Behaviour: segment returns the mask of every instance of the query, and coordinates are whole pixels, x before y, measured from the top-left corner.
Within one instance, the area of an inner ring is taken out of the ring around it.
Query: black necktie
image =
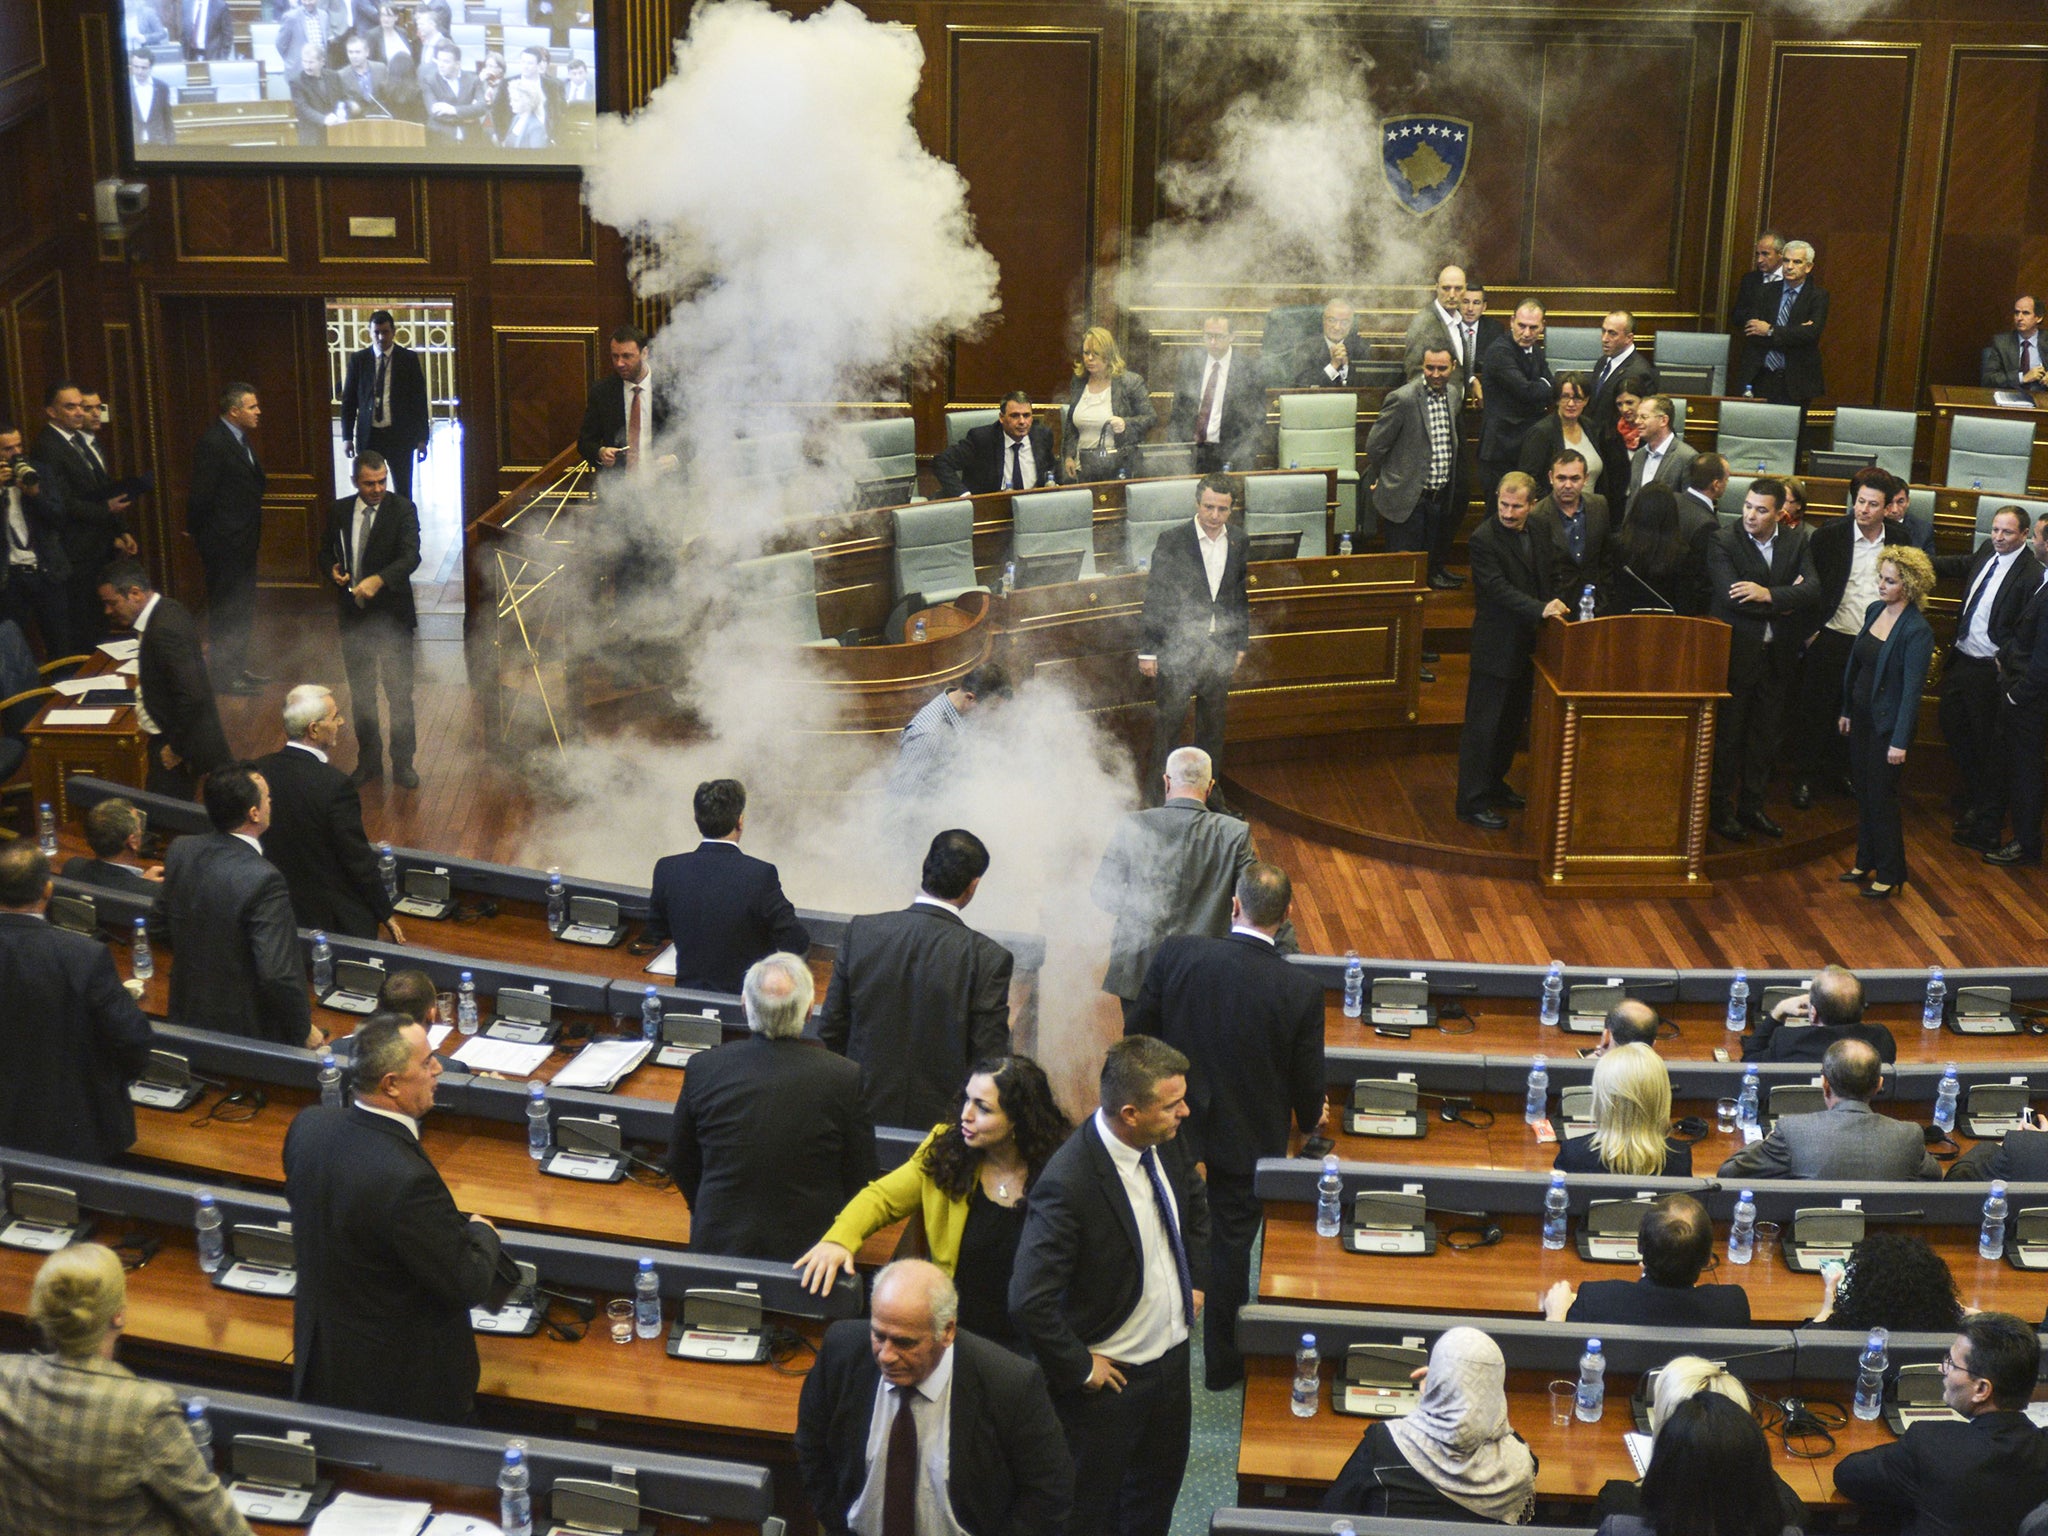
[[[1021,462],[1022,443],[1018,440],[1013,440],[1010,451],[1011,455],[1009,482],[1007,489],[1018,490],[1024,489],[1024,474]]]
[[[1604,357],[1594,375],[1591,387],[1591,395],[1597,395],[1612,366],[1612,359]]]
[[[389,351],[379,352],[373,388],[372,422],[376,425],[383,425],[376,419],[383,412],[389,363]]]
[[[1147,1147],[1140,1158],[1149,1178],[1161,1221],[1170,1245],[1178,1275],[1184,1321],[1191,1327],[1194,1321],[1193,1292],[1190,1267],[1180,1231],[1154,1149]]]
[[[917,1432],[912,1412],[916,1389],[908,1386],[893,1388],[897,1401],[896,1412],[890,1428],[886,1450],[881,1529],[884,1536],[917,1536],[916,1501],[918,1462]]]
[[[1958,642],[1967,635],[1975,612],[1984,593],[1990,583],[1992,576],[1999,568],[1998,556],[1994,555],[1986,564],[1977,581],[1970,592],[1958,622],[1956,633]]]

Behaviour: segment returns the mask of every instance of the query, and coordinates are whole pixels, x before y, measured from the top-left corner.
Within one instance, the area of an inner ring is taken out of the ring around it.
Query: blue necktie
[[[1776,322],[1777,328],[1783,328],[1787,322],[1796,297],[1795,291],[1790,285],[1786,285],[1779,305]],[[1766,371],[1779,371],[1785,367],[1785,357],[1782,350],[1773,349],[1767,352],[1764,365]]]
[[[1141,1162],[1149,1178],[1159,1213],[1174,1259],[1179,1280],[1184,1320],[1191,1328],[1195,1320],[1191,1274],[1185,1249],[1154,1149],[1148,1147],[1141,1156]]]

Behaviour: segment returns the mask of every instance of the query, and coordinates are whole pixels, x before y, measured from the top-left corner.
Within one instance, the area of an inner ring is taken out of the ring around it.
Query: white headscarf
[[[1531,1451],[1511,1433],[1507,1412],[1504,1357],[1493,1339],[1477,1329],[1460,1326],[1445,1331],[1432,1349],[1424,1387],[1416,1410],[1388,1426],[1399,1449],[1415,1470],[1448,1498],[1484,1518],[1507,1524],[1524,1524],[1532,1513],[1535,1465]]]

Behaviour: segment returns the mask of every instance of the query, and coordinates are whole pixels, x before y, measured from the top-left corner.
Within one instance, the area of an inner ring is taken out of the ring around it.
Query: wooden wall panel
[[[20,291],[8,304],[9,330],[15,339],[18,374],[16,383],[21,414],[16,420],[27,422],[40,420],[42,404],[48,385],[70,373],[68,322],[63,274],[53,270]]]
[[[0,192],[0,250],[51,236],[58,214],[56,191],[48,177],[29,173],[27,167],[49,165],[52,151],[50,127],[47,114],[37,113],[0,132],[0,165],[13,169]]]
[[[323,264],[424,265],[431,261],[431,238],[425,181],[414,177],[332,177],[316,181],[318,258]],[[391,236],[354,234],[351,220],[392,220]]]
[[[524,475],[538,471],[578,435],[590,383],[596,376],[599,357],[598,327],[498,326],[492,328],[492,379],[497,406],[497,436],[500,447],[499,475]]]
[[[1781,46],[1775,56],[1763,207],[1767,223],[1816,246],[1815,281],[1830,294],[1830,315],[1821,345],[1828,401],[1862,404],[1877,400],[1887,363],[1883,318],[1892,299],[1895,234],[1903,207],[1915,59],[1914,51],[1857,45],[1799,44]]]
[[[174,250],[179,261],[283,263],[287,258],[286,184],[283,179],[260,176],[179,176],[171,179]]]
[[[2011,300],[2029,291],[2048,304],[2048,52],[1959,51],[1954,63],[1950,91],[1951,112],[1941,143],[1942,177],[1934,273],[1926,313],[1926,377],[1931,381],[1976,384],[1982,345],[1996,332],[2008,329]]]
[[[592,227],[583,206],[579,186],[575,181],[519,179],[490,182],[488,190],[491,257],[495,263],[507,265],[592,265]]]
[[[992,403],[1011,388],[1064,389],[1079,340],[1077,320],[1088,316],[1096,236],[1094,211],[1101,41],[1099,33],[1044,31],[955,30],[950,49],[950,136],[954,161],[969,183],[968,199],[980,239],[1001,266],[1001,317],[989,336],[954,348],[950,397]]]

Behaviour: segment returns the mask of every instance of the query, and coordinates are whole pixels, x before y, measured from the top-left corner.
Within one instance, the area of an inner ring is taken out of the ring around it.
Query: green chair
[[[1332,391],[1281,395],[1276,457],[1277,464],[1286,469],[1333,468],[1337,471],[1337,527],[1340,532],[1359,528],[1359,508],[1356,433],[1358,398],[1354,393]],[[1359,531],[1370,534],[1371,527]]]

